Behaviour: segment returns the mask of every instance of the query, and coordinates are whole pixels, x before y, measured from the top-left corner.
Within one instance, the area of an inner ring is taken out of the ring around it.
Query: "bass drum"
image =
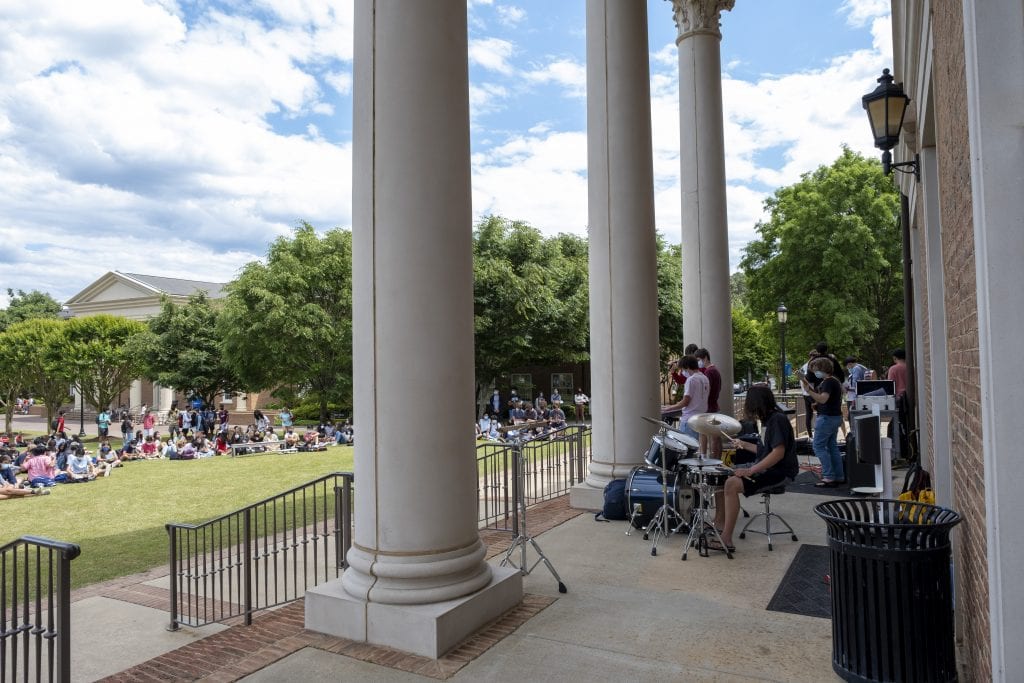
[[[645,528],[650,522],[663,503],[662,479],[661,470],[646,466],[638,466],[633,469],[627,479],[626,488],[626,509],[628,514],[633,515],[634,506],[639,504],[639,510],[632,520],[633,526],[638,529]],[[679,510],[679,492],[676,485],[676,476],[675,472],[668,472],[666,481],[668,501]]]

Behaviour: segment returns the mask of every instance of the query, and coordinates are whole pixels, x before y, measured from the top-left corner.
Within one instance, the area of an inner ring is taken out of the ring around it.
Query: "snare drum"
[[[686,481],[689,486],[694,487],[698,486],[701,482],[701,472],[702,470],[706,478],[707,484],[713,488],[723,488],[727,479],[733,474],[733,470],[725,467],[717,466],[705,466],[701,467],[692,466],[687,468],[686,477]]]
[[[639,466],[633,469],[627,479],[626,488],[626,501],[627,513],[632,515],[635,504],[640,504],[639,513],[633,518],[633,526],[639,529],[647,526],[663,503],[661,471],[653,467]],[[678,509],[679,497],[679,492],[676,485],[676,474],[668,471],[666,481],[668,502]]]
[[[670,470],[677,470],[679,459],[685,459],[688,455],[684,445],[673,439],[669,438],[666,444],[666,439],[659,435],[652,436],[651,443],[645,455],[645,460],[651,467],[660,467]],[[662,464],[664,455],[664,464]]]

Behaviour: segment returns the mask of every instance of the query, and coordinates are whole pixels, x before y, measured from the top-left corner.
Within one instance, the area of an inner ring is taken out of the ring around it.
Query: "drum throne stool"
[[[782,495],[787,489],[784,483],[761,492],[764,511],[756,514],[749,519],[739,534],[740,539],[744,539],[748,532],[767,536],[769,551],[773,551],[772,536],[789,534],[794,542],[798,541],[796,534],[790,525],[777,513],[771,511],[771,494]],[[773,516],[785,527],[787,531],[772,531],[772,520]],[[750,528],[759,518],[764,518],[765,524],[764,530]]]

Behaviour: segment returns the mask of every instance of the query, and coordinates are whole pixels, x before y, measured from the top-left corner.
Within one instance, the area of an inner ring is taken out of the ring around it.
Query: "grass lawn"
[[[79,544],[83,553],[72,564],[73,586],[77,587],[149,569],[168,562],[168,539],[164,524],[171,522],[201,523],[332,472],[353,470],[353,448],[342,446],[315,453],[271,454],[232,458],[225,456],[193,461],[134,461],[114,470],[111,476],[85,484],[57,485],[51,495],[4,500],[4,527],[0,545],[27,534]]]

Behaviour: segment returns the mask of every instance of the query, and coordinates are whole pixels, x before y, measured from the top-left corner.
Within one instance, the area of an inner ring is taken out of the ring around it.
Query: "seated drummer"
[[[795,450],[794,433],[788,417],[779,410],[773,392],[766,385],[755,385],[748,390],[744,408],[747,418],[759,420],[764,429],[762,438],[758,444],[732,439],[729,445],[737,450],[756,451],[756,461],[750,466],[737,469],[725,483],[724,492],[717,494],[716,507],[716,527],[722,528],[721,539],[730,551],[735,550],[732,538],[740,508],[739,494],[749,497],[762,491],[793,480],[798,475],[799,465]],[[717,539],[709,539],[712,548],[717,546]]]

